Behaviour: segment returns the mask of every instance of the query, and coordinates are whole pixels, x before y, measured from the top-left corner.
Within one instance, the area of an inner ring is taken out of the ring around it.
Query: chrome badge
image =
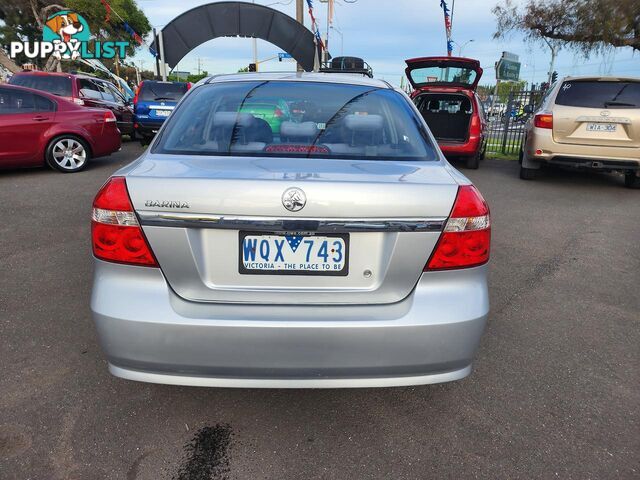
[[[295,212],[300,211],[306,204],[306,195],[301,189],[293,187],[286,190],[285,191],[282,196],[282,202],[285,208],[290,211]]]

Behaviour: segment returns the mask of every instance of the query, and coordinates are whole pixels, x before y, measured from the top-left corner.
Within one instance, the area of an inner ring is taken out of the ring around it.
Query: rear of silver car
[[[488,315],[487,269],[489,225],[488,212],[478,193],[441,158],[425,162],[279,157],[174,155],[151,150],[104,186],[94,205],[95,278],[91,307],[101,342],[113,374],[126,379],[171,384],[228,387],[359,387],[424,384],[457,380],[468,375]],[[455,265],[462,250],[473,259],[466,265]],[[128,236],[119,247],[118,231]],[[134,251],[139,261],[126,259]]]

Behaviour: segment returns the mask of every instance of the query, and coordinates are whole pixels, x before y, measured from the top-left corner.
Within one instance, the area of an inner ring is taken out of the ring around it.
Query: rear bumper
[[[92,147],[92,152],[94,157],[99,157],[109,155],[121,149],[121,131],[114,127],[107,131],[103,131],[99,137],[95,138]]]
[[[640,158],[636,148],[586,145],[576,144],[558,143],[553,139],[552,130],[534,128],[527,138],[526,149],[528,159],[531,161],[584,169],[635,171],[640,169]]]
[[[433,272],[423,276],[413,293],[403,301],[387,305],[323,306],[292,306],[229,304],[204,304],[184,301],[172,293],[159,269],[115,265],[97,260],[91,308],[102,346],[114,375],[133,380],[170,384],[225,387],[314,388],[395,386],[434,383],[456,380],[468,375],[488,315],[487,266],[453,272]]]
[[[478,154],[481,147],[481,137],[471,136],[466,142],[454,143],[450,143],[438,142],[442,152],[446,156],[474,156]]]
[[[164,122],[163,121],[157,122],[159,121],[144,121],[136,120],[135,123],[136,127],[135,128],[136,133],[142,136],[154,136],[162,126]]]

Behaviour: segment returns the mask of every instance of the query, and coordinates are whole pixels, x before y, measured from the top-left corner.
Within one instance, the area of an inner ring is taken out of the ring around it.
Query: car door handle
[[[37,121],[44,121],[49,120],[50,117],[46,116],[43,116],[39,115],[32,118],[34,119],[32,120]]]

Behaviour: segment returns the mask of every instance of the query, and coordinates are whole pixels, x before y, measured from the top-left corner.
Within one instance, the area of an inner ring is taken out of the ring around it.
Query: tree
[[[592,53],[597,53],[613,47],[629,47],[640,51],[640,2],[636,0],[529,0],[520,8],[514,5],[513,0],[504,0],[494,8],[493,12],[496,16],[498,24],[494,37],[500,38],[515,30],[523,32],[527,40],[564,44],[586,56]]]
[[[3,23],[0,27],[0,45],[7,45],[12,41],[24,41],[33,42],[41,40],[44,23],[49,16],[57,11],[65,9],[76,11],[86,19],[90,26],[92,34],[102,40],[123,40],[131,42],[127,54],[132,55],[138,46],[131,36],[123,29],[123,20],[127,22],[142,38],[152,30],[150,24],[146,16],[138,7],[135,0],[108,0],[113,10],[107,22],[107,12],[101,3],[97,0],[4,0],[0,9],[0,19]],[[35,60],[36,65],[41,68],[52,69],[51,61],[44,65],[42,61]],[[16,63],[21,64],[27,61],[26,57],[17,57]],[[105,61],[108,67],[114,62]],[[121,20],[114,12],[118,13],[122,18]]]

